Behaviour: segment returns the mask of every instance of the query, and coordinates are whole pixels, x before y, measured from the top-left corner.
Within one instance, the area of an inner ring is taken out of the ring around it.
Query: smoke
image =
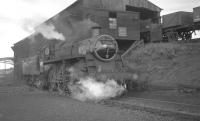
[[[72,26],[74,30],[74,33],[75,31],[76,35],[74,35],[74,37],[82,35],[83,36],[89,33],[86,33],[90,31],[92,27],[99,26],[98,24],[94,22],[90,19],[88,18],[89,19],[85,19],[82,21],[76,22],[72,24]]]
[[[87,18],[81,21],[68,17],[70,18],[65,19],[65,21],[59,20],[55,21],[57,20],[55,19],[60,17],[55,17],[54,21],[57,26],[59,26],[62,31],[63,31],[65,36],[66,36],[66,40],[67,44],[66,46],[71,42],[84,40],[85,39],[91,37],[91,28],[99,25],[91,20],[92,19]]]
[[[20,24],[23,30],[28,33],[30,34],[34,33],[35,29],[34,28],[39,25],[39,24],[45,20],[45,18],[41,16],[38,15],[30,18],[23,18],[20,22]]]
[[[84,75],[86,74],[81,73],[81,71],[74,66],[74,67],[69,68],[68,70],[70,74],[70,83],[68,87],[71,93],[71,95],[72,97],[81,101],[85,101],[89,100],[96,101],[100,101],[106,99],[112,98],[120,95],[125,91],[125,87],[122,87],[124,86],[118,84],[115,80],[111,79],[106,79],[99,81],[93,77],[85,76]]]
[[[85,101],[89,100],[96,101],[100,101],[106,99],[112,98],[121,95],[125,90],[124,86],[118,85],[116,81],[112,79],[109,79],[104,82],[100,82],[95,79],[96,78],[90,77],[86,77],[84,78],[80,78],[80,80],[76,83],[72,85],[69,87],[72,93],[72,97],[81,101]]]
[[[45,24],[45,23],[39,26],[40,27],[35,28],[35,32],[37,33],[41,33],[45,38],[50,39],[55,39],[64,41],[65,39],[64,35],[61,33],[57,32],[54,25],[52,24]]]

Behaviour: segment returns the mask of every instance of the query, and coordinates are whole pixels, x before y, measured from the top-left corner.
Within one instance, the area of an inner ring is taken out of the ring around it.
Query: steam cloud
[[[72,40],[74,40],[79,39],[76,37],[80,37],[84,36],[88,34],[89,31],[90,33],[91,28],[95,26],[100,26],[98,24],[89,19],[84,19],[83,21],[79,21],[79,22],[72,23],[73,31],[73,32],[76,34],[71,36],[73,37]]]
[[[64,20],[66,21],[59,20],[58,18],[60,17],[54,18],[54,23],[58,26],[59,26],[62,31],[63,31],[65,36],[66,36],[66,45],[67,43],[66,47],[69,43],[76,41],[80,41],[85,39],[91,37],[90,32],[91,34],[91,28],[95,26],[99,26],[98,24],[94,22],[90,19],[85,19],[81,21],[75,19],[70,17],[66,19]],[[57,18],[58,19],[57,20],[55,19]]]
[[[122,86],[118,85],[116,81],[114,80],[108,80],[105,82],[99,82],[95,79],[91,77],[85,77],[87,78],[82,78],[75,84],[71,86],[70,85],[70,89],[72,93],[73,98],[77,99],[81,101],[85,101],[89,100],[96,101],[100,101],[106,99],[112,98],[122,94],[125,90],[126,89]]]
[[[37,33],[41,33],[45,38],[50,39],[56,39],[64,41],[65,39],[64,35],[61,33],[57,32],[54,25],[50,24],[43,24],[41,25],[35,29],[36,34]]]

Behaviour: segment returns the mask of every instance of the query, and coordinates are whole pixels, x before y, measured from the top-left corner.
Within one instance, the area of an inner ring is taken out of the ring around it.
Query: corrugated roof
[[[125,11],[126,9],[126,5],[131,6],[139,8],[144,8],[149,10],[154,11],[160,12],[162,9],[148,0],[81,0],[83,1],[83,5],[87,7],[98,8],[113,10],[120,10]]]

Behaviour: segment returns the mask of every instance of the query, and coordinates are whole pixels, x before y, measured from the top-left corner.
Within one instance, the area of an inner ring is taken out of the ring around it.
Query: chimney
[[[100,35],[100,33],[101,27],[99,26],[96,26],[92,27],[92,37],[95,37]]]

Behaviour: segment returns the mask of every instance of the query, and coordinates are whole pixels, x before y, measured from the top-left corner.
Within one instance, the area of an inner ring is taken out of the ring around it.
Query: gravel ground
[[[180,103],[195,105],[200,105],[200,94],[199,92],[193,93],[181,93],[177,91],[179,90],[155,90],[157,91],[153,91],[137,92],[131,92],[124,96],[124,97],[122,98],[127,99],[127,97],[133,97],[140,98],[151,99],[155,100],[166,101]]]
[[[175,118],[177,117],[163,116],[154,114],[143,111],[135,110],[130,110],[122,107],[114,106],[108,106],[95,103],[87,102],[81,102],[65,96],[59,96],[51,93],[45,92],[40,91],[32,89],[26,86],[19,86],[4,85],[0,84],[0,121],[183,121],[183,119]]]
[[[117,108],[118,107],[108,107],[97,104],[92,103],[80,102],[66,97],[47,95],[49,94],[43,94],[39,93],[41,94],[28,94],[9,96],[5,95],[0,95],[0,120],[5,121],[176,121],[179,119],[175,119],[170,117],[165,117],[140,111],[135,111]]]

